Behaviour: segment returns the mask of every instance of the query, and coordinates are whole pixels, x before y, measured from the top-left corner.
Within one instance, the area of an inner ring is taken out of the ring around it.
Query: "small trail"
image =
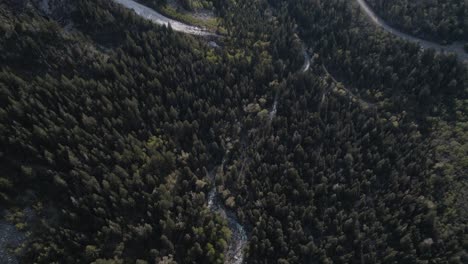
[[[374,24],[380,27],[384,30],[394,35],[410,42],[418,44],[424,49],[434,49],[436,52],[446,54],[452,53],[456,55],[462,62],[468,63],[468,53],[464,51],[463,42],[456,42],[450,45],[441,45],[437,43],[421,39],[405,33],[392,27],[388,24],[376,14],[366,2],[365,0],[356,0],[359,5],[364,12],[370,19]]]

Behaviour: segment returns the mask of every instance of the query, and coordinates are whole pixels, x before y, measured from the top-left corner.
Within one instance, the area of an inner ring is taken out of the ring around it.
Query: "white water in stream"
[[[468,62],[468,54],[464,50],[462,42],[456,42],[450,45],[442,45],[432,42],[415,37],[398,30],[394,28],[389,25],[375,13],[365,1],[366,0],[357,0],[357,1],[361,8],[367,15],[372,21],[372,22],[386,31],[394,35],[406,40],[420,45],[424,49],[433,49],[440,53],[446,53],[444,54],[453,53],[462,61]]]
[[[5,218],[8,212],[6,210],[0,209],[0,264],[19,264],[16,253],[21,254],[22,251],[14,252],[16,250],[25,242],[27,238],[25,232],[18,230],[14,223],[7,221]],[[35,212],[30,208],[28,207],[23,210],[24,222],[28,224],[32,222],[35,217]]]
[[[278,97],[276,94],[274,101],[274,103],[272,109],[269,114],[269,121],[271,124],[271,122],[274,118],[276,116],[277,110]]]
[[[304,49],[303,51],[304,63],[300,70],[301,72],[305,72],[309,70],[310,66],[310,57],[306,50]]]
[[[0,222],[0,263],[5,264],[17,264],[18,260],[14,254],[10,252],[20,246],[25,239],[25,235],[17,230],[16,226],[2,219]]]
[[[49,2],[49,0],[41,0],[40,5],[39,3],[39,7],[44,13],[49,14],[51,13]]]

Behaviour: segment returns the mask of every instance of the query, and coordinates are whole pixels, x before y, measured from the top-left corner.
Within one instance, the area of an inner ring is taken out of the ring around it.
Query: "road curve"
[[[202,36],[215,36],[215,34],[210,32],[207,30],[196,26],[192,26],[169,18],[164,16],[158,12],[150,8],[136,2],[132,0],[112,0],[115,2],[129,9],[133,10],[136,14],[153,22],[160,25],[164,25],[169,26],[169,23],[173,30],[193,35]]]
[[[394,35],[406,40],[420,45],[424,49],[433,49],[437,52],[447,54],[452,53],[456,55],[461,61],[468,62],[468,54],[464,50],[462,42],[456,42],[450,45],[441,45],[437,43],[421,39],[405,33],[392,27],[379,17],[364,0],[356,0],[359,5],[364,12],[371,20],[374,24],[380,27],[386,31]]]

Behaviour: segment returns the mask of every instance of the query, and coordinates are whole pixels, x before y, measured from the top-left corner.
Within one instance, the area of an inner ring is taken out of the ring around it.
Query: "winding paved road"
[[[216,34],[212,33],[205,29],[196,26],[192,26],[169,18],[164,16],[158,12],[150,8],[136,2],[132,0],[112,0],[115,2],[129,9],[133,10],[136,14],[153,22],[160,25],[164,25],[168,26],[170,24],[173,30],[193,35],[204,36],[216,36]]]
[[[357,2],[366,15],[371,19],[374,24],[380,27],[386,31],[394,35],[406,40],[420,45],[424,49],[433,49],[440,53],[446,53],[444,54],[452,53],[456,55],[459,59],[467,63],[468,63],[468,54],[464,50],[462,42],[456,42],[450,45],[442,45],[415,37],[398,30],[394,28],[389,25],[375,13],[365,1],[366,0],[357,0]]]

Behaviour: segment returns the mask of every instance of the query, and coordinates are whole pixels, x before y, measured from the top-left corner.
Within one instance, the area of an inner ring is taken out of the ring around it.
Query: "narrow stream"
[[[277,108],[278,98],[278,94],[275,95],[274,103],[272,109],[269,114],[269,122],[271,123],[275,116],[276,116]]]
[[[17,264],[18,260],[14,254],[10,253],[10,250],[14,250],[16,248],[21,245],[25,238],[25,235],[17,230],[15,226],[3,220],[0,220],[0,263],[5,264]]]
[[[304,63],[300,70],[301,72],[305,72],[309,70],[310,66],[310,57],[306,50],[304,48],[303,51]]]
[[[241,264],[244,260],[244,254],[243,250],[247,243],[248,239],[247,234],[244,228],[239,222],[235,213],[226,209],[223,202],[218,196],[215,183],[216,167],[213,171],[209,172],[209,178],[212,182],[213,186],[208,195],[208,208],[213,212],[218,213],[227,220],[230,229],[232,233],[232,237],[226,255],[226,263],[233,264]],[[189,34],[203,36],[216,36],[216,35],[204,29],[197,27],[188,25],[166,17],[152,9],[131,0],[113,0],[113,1],[122,5],[127,8],[134,10],[137,15],[152,21],[160,25],[171,25],[172,28],[177,31]],[[309,70],[310,66],[310,57],[304,48],[303,51],[304,63],[300,69],[301,72],[305,72]],[[270,122],[275,116],[277,111],[278,95],[276,95],[272,110],[270,111],[269,116]],[[218,47],[215,42],[210,42],[210,46]],[[225,161],[224,159],[219,168],[223,168]]]
[[[386,31],[394,35],[406,40],[420,45],[424,49],[433,49],[440,53],[452,53],[456,55],[459,59],[463,61],[468,62],[468,53],[465,52],[462,42],[456,42],[450,45],[441,45],[437,43],[421,39],[410,35],[396,29],[392,27],[388,24],[376,14],[364,0],[357,0],[357,1],[361,8],[367,15],[371,19],[374,24],[380,27]]]
[[[14,224],[7,221],[4,218],[7,212],[3,210],[0,213],[0,264],[17,264],[19,263],[16,256],[12,251],[13,251],[22,245],[22,244],[26,239],[26,235],[22,232],[18,230]],[[29,209],[25,209],[24,212],[27,216],[32,214],[32,211]]]
[[[243,226],[238,221],[237,217],[233,211],[226,210],[222,200],[217,195],[215,180],[216,168],[208,175],[212,182],[213,186],[208,195],[208,208],[212,211],[218,213],[227,220],[230,229],[232,233],[232,237],[226,255],[226,263],[233,264],[240,264],[243,262],[244,258],[243,250],[248,240],[246,232]],[[131,0],[113,0],[113,1],[122,5],[127,8],[134,10],[136,14],[157,24],[167,26],[170,24],[173,29],[180,32],[200,36],[216,36],[216,35],[202,28],[185,24],[180,22],[166,17],[154,10]],[[208,44],[213,47],[220,47],[214,42],[212,41]],[[224,159],[220,167],[221,169],[224,165]]]
[[[224,205],[222,200],[218,196],[215,182],[216,168],[208,175],[213,185],[213,186],[209,193],[208,198],[208,208],[213,212],[218,213],[224,218],[228,221],[228,225],[232,233],[231,242],[228,247],[226,255],[226,259],[225,263],[234,264],[239,264],[243,263],[244,257],[243,250],[248,240],[246,232],[244,228],[238,221],[237,217],[234,212],[227,210]],[[223,168],[225,160],[224,159],[219,168]]]

